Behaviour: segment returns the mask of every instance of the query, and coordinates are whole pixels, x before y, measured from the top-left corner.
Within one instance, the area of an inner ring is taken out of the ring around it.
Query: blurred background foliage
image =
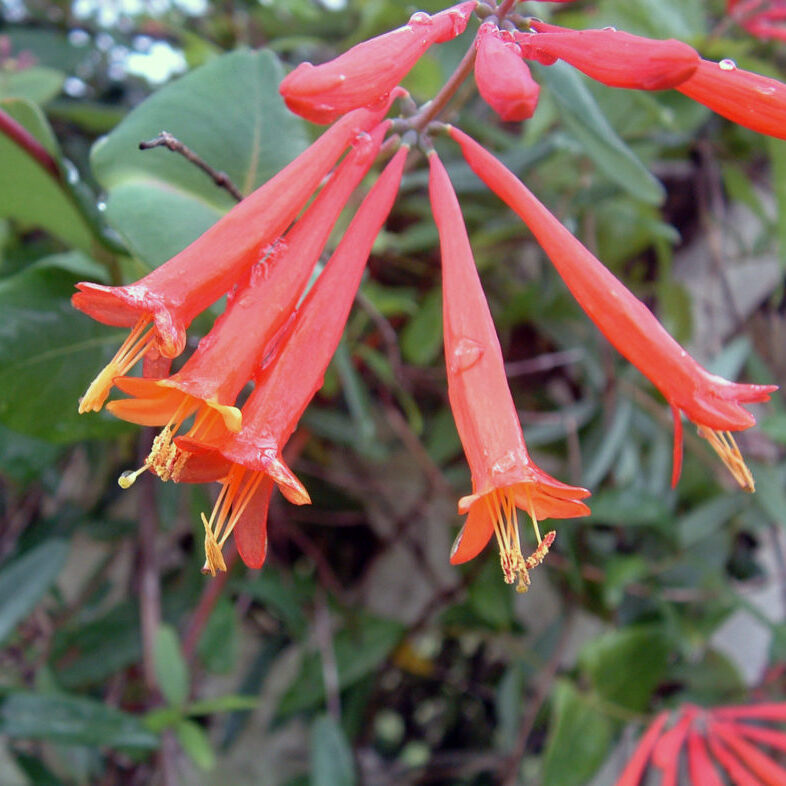
[[[304,59],[325,60],[352,44],[403,23],[414,9],[440,10],[439,2],[276,0],[0,0],[0,108],[27,129],[60,164],[56,179],[5,136],[0,139],[0,778],[4,786],[78,784],[534,784],[571,786],[611,784],[652,710],[691,701],[711,704],[783,696],[786,654],[784,538],[786,413],[780,398],[757,412],[761,426],[738,439],[757,476],[757,494],[737,492],[705,444],[688,433],[683,477],[676,491],[670,488],[672,427],[666,406],[640,375],[619,359],[582,314],[522,224],[480,185],[449,144],[437,142],[457,189],[506,357],[512,389],[534,456],[551,474],[593,490],[591,518],[560,522],[555,550],[524,597],[502,583],[495,548],[458,570],[447,559],[458,524],[455,499],[469,490],[469,475],[449,412],[442,355],[437,235],[428,207],[423,159],[413,159],[393,214],[379,239],[340,351],[288,451],[315,504],[297,509],[276,498],[270,510],[268,564],[250,572],[230,553],[228,575],[203,578],[199,512],[210,508],[216,489],[144,481],[122,493],[115,479],[145,456],[150,435],[104,415],[76,415],[77,398],[119,343],[119,333],[72,310],[68,301],[76,280],[131,281],[173,255],[232,206],[232,198],[186,161],[164,149],[141,152],[137,144],[167,129],[248,193],[295,156],[319,131],[286,112],[275,88],[286,68]],[[733,126],[675,92],[646,94],[603,88],[565,66],[536,69],[543,90],[536,115],[524,125],[500,125],[468,86],[457,123],[502,157],[561,219],[655,310],[674,335],[719,374],[759,382],[786,383],[783,269],[786,258],[786,144]],[[577,27],[613,25],[637,34],[685,39],[707,56],[784,79],[786,58],[782,45],[756,41],[724,18],[722,3],[697,0],[601,0],[560,7],[524,2],[523,10]],[[468,46],[470,34],[427,53],[406,81],[418,101],[433,96]],[[194,345],[211,323],[205,317],[190,331]]]

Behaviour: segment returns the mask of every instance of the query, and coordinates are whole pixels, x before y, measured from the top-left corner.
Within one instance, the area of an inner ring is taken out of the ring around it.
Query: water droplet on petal
[[[518,458],[515,452],[510,451],[504,455],[492,464],[491,471],[492,476],[495,475],[503,474],[513,469],[518,464]]]
[[[613,26],[606,26],[602,28],[603,31],[612,32],[617,32],[617,28]]]
[[[759,94],[768,96],[770,95],[774,95],[777,89],[773,86],[766,86],[762,85],[756,87],[756,90]]]
[[[719,62],[719,69],[726,71],[731,71],[736,70],[737,66],[734,60],[726,58]]]
[[[479,343],[467,337],[461,337],[452,352],[450,359],[450,368],[452,373],[460,373],[466,371],[477,363],[481,358],[484,352],[484,347]]]
[[[409,24],[418,26],[423,25],[429,25],[433,22],[431,17],[428,13],[421,11],[413,13],[409,20]]]

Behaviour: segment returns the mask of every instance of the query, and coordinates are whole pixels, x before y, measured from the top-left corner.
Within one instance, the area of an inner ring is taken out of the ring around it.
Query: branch
[[[23,126],[6,112],[0,108],[0,132],[21,148],[43,168],[58,183],[63,182],[60,169],[56,161],[37,139]]]
[[[218,171],[208,164],[192,150],[167,131],[163,131],[156,137],[146,142],[139,142],[139,150],[146,150],[162,146],[182,156],[191,163],[195,165],[211,177],[215,184],[229,192],[235,200],[239,202],[243,199],[243,195],[225,172]]]

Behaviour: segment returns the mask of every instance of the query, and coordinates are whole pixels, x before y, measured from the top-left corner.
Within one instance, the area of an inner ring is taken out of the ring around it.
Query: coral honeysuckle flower
[[[641,739],[615,786],[642,786],[649,765],[660,770],[662,786],[676,786],[683,752],[687,760],[688,785],[693,786],[723,786],[725,775],[737,786],[782,786],[786,781],[786,770],[750,741],[781,751],[786,750],[786,734],[783,730],[758,723],[729,722],[725,720],[730,712],[737,717],[760,721],[777,720],[783,722],[786,717],[786,704],[765,706],[777,708],[777,717],[758,717],[756,706],[705,709],[692,705],[685,705],[672,714],[664,710],[657,716]]]
[[[677,343],[648,309],[587,249],[566,229],[502,163],[460,130],[450,126],[450,135],[460,145],[466,161],[481,180],[517,213],[528,226],[580,305],[614,347],[644,374],[669,402],[674,418],[674,461],[672,484],[676,484],[680,474],[682,454],[682,432],[681,411],[697,425],[699,434],[708,441],[743,489],[753,492],[754,481],[730,432],[747,429],[755,424],[755,418],[742,404],[767,401],[777,386],[734,383],[708,372]]]
[[[87,282],[76,284],[79,291],[71,297],[73,306],[104,324],[131,328],[130,334],[112,359],[91,384],[79,404],[79,412],[99,411],[105,402],[115,378],[124,375],[153,348],[166,357],[177,357],[185,347],[186,329],[195,317],[231,289],[244,272],[263,257],[268,247],[290,224],[346,148],[358,135],[377,126],[387,111],[388,105],[374,110],[360,109],[348,115],[332,126],[307,149],[269,181],[243,200],[183,251],[134,284],[113,287]],[[395,91],[387,98],[391,101],[399,94]]]
[[[390,123],[385,120],[370,135],[362,134],[304,214],[282,240],[272,247],[268,255],[250,269],[249,281],[232,294],[225,311],[180,371],[166,379],[123,377],[115,379],[115,385],[133,397],[110,402],[106,407],[117,417],[142,425],[163,426],[144,465],[135,472],[122,474],[120,482],[125,489],[147,468],[151,468],[164,480],[168,480],[185,459],[171,442],[185,421],[196,415],[188,435],[195,439],[241,429],[241,412],[233,405],[241,389],[254,375],[275,335],[290,317],[337,219],[350,196],[373,163]]]
[[[532,77],[529,69],[522,59],[520,49],[508,32],[500,31],[494,23],[486,22],[480,26],[476,40],[477,53],[474,68],[475,79],[480,95],[500,117],[504,121],[520,121],[531,117],[537,105],[540,87]]]
[[[781,82],[737,67],[733,60],[725,59],[717,63],[702,59],[697,69],[690,78],[676,87],[678,91],[734,122],[762,134],[786,140],[786,84]]]
[[[661,90],[675,87],[690,77],[699,65],[699,55],[692,47],[674,39],[663,40],[651,39],[619,31],[613,28],[576,31],[532,19],[530,24],[535,33],[516,32],[515,37],[522,50],[523,56],[550,65],[557,59],[563,60],[597,81],[613,87],[649,90]]]
[[[315,123],[327,123],[351,109],[363,106],[371,107],[384,100],[432,44],[446,42],[463,33],[476,4],[475,0],[470,0],[433,15],[420,11],[412,15],[407,25],[358,44],[333,60],[318,66],[305,62],[297,66],[280,84],[280,92],[290,110]]]
[[[517,582],[518,591],[526,591],[529,581],[529,571],[544,558],[554,538],[553,531],[541,538],[537,520],[587,515],[590,509],[579,500],[588,496],[590,492],[560,482],[538,468],[529,456],[505,374],[500,345],[477,272],[458,201],[444,167],[435,152],[431,152],[429,190],[432,209],[439,233],[443,276],[443,314],[445,353],[450,404],[471,471],[473,493],[459,500],[459,512],[469,514],[451,552],[451,563],[459,564],[475,557],[495,534],[499,544],[502,569],[507,584]],[[517,514],[517,508],[525,509],[531,517],[538,547],[530,557],[525,558],[521,551]]]
[[[408,149],[404,145],[390,161],[362,203],[323,272],[304,300],[290,326],[257,379],[255,388],[242,408],[243,421],[241,430],[213,443],[182,437],[176,443],[190,454],[177,480],[199,483],[209,477],[222,480],[222,489],[209,519],[204,515],[206,560],[205,571],[212,573],[226,569],[220,549],[234,530],[240,557],[251,567],[261,567],[266,555],[266,513],[272,482],[276,483],[286,498],[295,504],[305,504],[310,501],[307,491],[284,462],[281,454],[284,446],[309,402],[320,387],[327,367],[340,339],[374,241],[387,217],[397,193]]]

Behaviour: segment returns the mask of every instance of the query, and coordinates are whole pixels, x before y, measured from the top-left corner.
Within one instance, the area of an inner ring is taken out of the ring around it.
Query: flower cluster
[[[745,706],[729,706],[707,709],[687,704],[674,713],[663,711],[656,716],[639,742],[635,751],[615,786],[640,786],[649,770],[660,771],[660,783],[677,785],[679,772],[686,766],[691,786],[723,786],[727,779],[738,786],[779,786],[786,783],[786,769],[761,747],[782,753],[786,750],[786,732],[772,724],[786,722],[786,704],[761,704]]]
[[[752,35],[762,40],[771,40],[786,41],[786,2],[782,0],[727,0],[726,8],[728,15]]]
[[[523,121],[536,110],[540,89],[525,61],[550,66],[560,59],[607,86],[643,90],[676,89],[731,120],[765,134],[786,138],[786,85],[737,68],[731,61],[708,62],[684,42],[643,38],[612,29],[575,31],[508,13],[515,4],[507,0],[498,6],[469,0],[432,16],[418,11],[405,26],[362,43],[326,64],[299,64],[279,87],[288,108],[312,122],[333,124],[305,152],[175,257],[133,285],[112,287],[82,282],[73,305],[102,322],[132,328],[128,339],[81,399],[80,412],[101,409],[113,385],[130,396],[107,405],[118,418],[162,428],[143,467],[119,480],[126,487],[144,470],[180,482],[221,481],[221,490],[211,516],[203,516],[207,572],[224,569],[221,548],[233,531],[242,560],[256,568],[266,559],[266,512],[274,484],[295,505],[309,502],[309,494],[282,459],[282,449],[319,386],[342,331],[371,247],[391,208],[410,146],[418,144],[429,160],[429,193],[441,247],[445,354],[449,399],[472,476],[472,493],[461,498],[457,509],[467,516],[450,556],[456,565],[477,556],[495,533],[505,580],[523,591],[554,540],[554,531],[541,535],[539,520],[587,515],[587,490],[561,482],[540,469],[530,458],[506,378],[499,342],[475,266],[458,199],[429,135],[442,132],[455,142],[472,170],[526,223],[580,305],[615,348],[648,377],[670,405],[675,423],[673,483],[679,478],[682,454],[682,415],[693,421],[744,489],[753,492],[754,482],[731,434],[756,423],[743,404],[766,401],[775,386],[732,383],[708,372],[674,341],[648,309],[571,234],[502,163],[460,129],[433,122],[473,63],[478,92],[503,121]],[[385,120],[394,99],[407,95],[399,83],[429,47],[462,35],[475,11],[481,22],[463,66],[434,101],[418,110],[409,99],[403,102],[403,118]],[[298,306],[337,217],[380,153],[384,142],[387,153],[399,147],[365,198],[316,284]],[[161,368],[183,351],[190,321],[226,293],[227,309],[185,364],[170,377]],[[531,517],[536,544],[529,556],[522,551],[517,510]],[[255,387],[241,409],[236,399],[249,380]],[[127,375],[144,357],[143,377]]]

